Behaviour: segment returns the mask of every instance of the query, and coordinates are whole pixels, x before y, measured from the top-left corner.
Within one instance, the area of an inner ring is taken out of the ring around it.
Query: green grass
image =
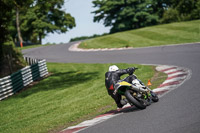
[[[55,45],[53,44],[46,44],[44,45],[38,44],[35,45],[25,46],[21,48],[22,47],[17,47],[17,49],[22,50],[34,48],[38,47],[42,47],[51,45]]]
[[[108,68],[112,64],[72,64],[52,63],[48,63],[48,68],[52,75],[30,88],[20,93],[0,102],[0,133],[27,133],[31,132],[35,133],[50,132],[56,132],[60,131],[64,128],[78,123],[86,119],[92,118],[98,115],[117,108],[113,100],[107,93],[104,83],[104,75]],[[126,68],[135,66],[140,68],[136,73],[139,79],[141,79],[146,85],[148,79],[154,77],[154,81],[156,81],[155,75],[155,71],[153,66],[146,66],[130,64],[116,64],[121,68]],[[156,77],[159,78],[158,75],[163,78],[159,81],[158,85],[163,82],[166,78],[166,74],[159,73]]]
[[[24,46],[21,48],[22,47],[17,47],[17,49],[21,50],[33,48],[46,46],[44,45],[37,44],[37,45]]]
[[[106,36],[98,37],[93,39],[87,40],[81,43],[80,48],[88,48],[86,49],[93,48],[112,48],[129,47],[133,47],[133,48],[137,47],[158,46],[163,45],[178,44],[185,43],[200,42],[200,20],[194,20],[196,21],[181,22],[177,23],[173,23],[160,25],[133,30],[111,34]]]

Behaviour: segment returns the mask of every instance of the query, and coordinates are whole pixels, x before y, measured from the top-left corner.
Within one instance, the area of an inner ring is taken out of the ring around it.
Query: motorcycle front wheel
[[[157,94],[152,91],[150,92],[151,94],[153,103],[154,102],[158,102],[159,100],[158,96],[157,95]]]
[[[127,90],[125,92],[125,96],[130,103],[134,104],[137,108],[141,109],[145,109],[147,105],[146,104],[145,102],[141,100],[141,101],[136,99],[130,92],[131,91]]]

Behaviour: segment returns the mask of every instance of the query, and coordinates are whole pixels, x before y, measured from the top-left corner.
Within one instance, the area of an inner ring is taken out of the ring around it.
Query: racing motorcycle
[[[158,102],[159,100],[158,96],[149,88],[142,83],[143,82],[139,80],[136,75],[132,73],[132,74],[128,76],[130,76],[134,77],[131,83],[126,81],[127,78],[124,79],[117,82],[114,87],[115,89],[114,93],[112,94],[120,93],[118,94],[123,95],[127,98],[123,99],[128,102],[131,106],[135,105],[137,108],[141,109],[145,109],[146,107],[146,106],[150,105],[152,101],[154,102]],[[139,68],[133,68],[136,70]]]

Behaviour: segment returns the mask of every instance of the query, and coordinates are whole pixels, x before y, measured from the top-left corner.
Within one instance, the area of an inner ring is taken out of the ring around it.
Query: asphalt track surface
[[[69,46],[74,43],[71,43],[63,45],[56,45],[25,50],[22,52],[27,56],[38,58],[43,58],[50,62],[62,62],[93,63],[124,63],[147,64],[155,64],[170,65],[174,65],[187,68],[191,70],[192,74],[190,79],[176,89],[163,96],[158,103],[155,103],[143,110],[132,109],[122,114],[112,118],[106,121],[81,131],[79,132],[88,133],[123,133],[146,133],[144,132],[153,133],[196,133],[200,132],[200,43],[183,45],[167,46],[156,47],[135,49],[115,51],[83,52],[74,52],[68,51]]]

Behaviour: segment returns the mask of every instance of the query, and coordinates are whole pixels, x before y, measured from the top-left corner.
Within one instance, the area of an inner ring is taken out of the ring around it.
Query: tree
[[[103,21],[105,26],[111,26],[111,33],[121,31],[143,27],[153,25],[160,23],[167,23],[171,22],[182,21],[198,19],[200,18],[200,1],[198,0],[93,0],[93,6],[98,9],[93,12],[95,14],[94,18],[94,22],[96,22]]]
[[[161,21],[163,23],[175,22],[180,21],[185,21],[199,19],[200,17],[200,1],[198,0],[170,0],[170,4],[167,6],[170,8],[166,8],[166,9],[163,14],[163,17]]]
[[[42,44],[42,38],[43,38],[49,33],[53,33],[55,32],[60,33],[64,33],[76,26],[75,25],[75,19],[68,13],[67,13],[61,9],[64,3],[64,0],[29,0],[25,1],[21,0],[14,0],[17,1],[22,1],[22,3],[18,4],[20,8],[19,17],[20,26],[21,34],[23,38],[23,40],[27,42],[38,43]],[[13,11],[12,22],[9,27],[9,29],[12,35],[13,41],[14,39],[16,43],[16,35],[18,35],[16,28],[16,13],[14,9]]]
[[[22,42],[23,44],[23,39],[21,35],[21,33],[19,21],[19,8],[20,7],[16,6],[16,24],[18,36],[20,43],[21,47],[23,47]]]
[[[15,7],[12,0],[1,0],[0,3],[1,12],[0,13],[0,50],[0,77],[4,76],[13,72],[20,68],[24,65],[22,59],[22,54],[18,51],[15,49],[13,44],[12,39],[9,33],[8,27],[11,21],[12,15],[12,9]]]
[[[15,40],[18,30],[18,35],[23,37],[23,39],[18,38],[22,42],[23,40],[28,41],[33,40],[41,42],[42,38],[43,37],[50,32],[54,32],[63,33],[67,31],[75,26],[75,22],[74,18],[70,15],[61,10],[65,0],[25,0],[27,1],[21,0],[0,0],[0,7],[1,10],[0,15],[0,47],[0,77],[7,75],[19,69],[24,66],[23,56],[20,51],[16,49],[13,42]]]
[[[160,20],[163,16],[163,14],[165,11],[166,10],[171,6],[173,2],[171,1],[173,0],[151,0],[151,5],[150,6],[152,7],[153,11],[153,13],[157,14]]]
[[[23,22],[21,26],[23,34],[23,36],[26,36],[26,40],[28,40],[37,43],[38,41],[41,45],[42,43],[42,38],[43,38],[49,33],[53,33],[55,32],[60,33],[64,33],[73,28],[74,26],[75,28],[75,20],[69,13],[65,13],[62,9],[62,5],[64,4],[64,0],[50,0],[52,1],[46,0],[35,0],[34,2],[24,16],[22,16],[22,20]]]
[[[3,45],[9,37],[8,36],[8,31],[7,26],[9,22],[11,15],[11,13],[10,12],[6,12],[8,11],[12,8],[9,8],[12,6],[8,3],[11,1],[1,0],[0,3],[0,10],[1,8],[0,17],[0,32],[1,30],[0,35],[0,76],[3,75],[5,59],[4,49]]]
[[[23,39],[21,35],[20,24],[19,14],[20,10],[24,9],[28,9],[26,8],[22,8],[25,7],[29,7],[30,5],[33,1],[31,0],[25,0],[27,1],[21,0],[13,0],[13,2],[15,6],[16,11],[15,9],[16,15],[16,25],[18,38],[20,42],[21,48],[23,46],[22,43],[23,43]]]
[[[110,26],[112,27],[110,32],[113,33],[115,32],[127,30],[134,29],[147,26],[154,25],[158,23],[158,15],[155,14],[152,6],[152,2],[149,0],[102,0],[95,0],[93,1],[94,7],[98,8],[97,10],[93,12],[95,14],[94,18],[94,22],[98,22],[102,20],[104,21],[104,25],[106,26]]]
[[[176,22],[181,21],[180,18],[179,13],[176,9],[172,8],[169,8],[164,12],[163,17],[161,20],[161,23],[165,23]]]

